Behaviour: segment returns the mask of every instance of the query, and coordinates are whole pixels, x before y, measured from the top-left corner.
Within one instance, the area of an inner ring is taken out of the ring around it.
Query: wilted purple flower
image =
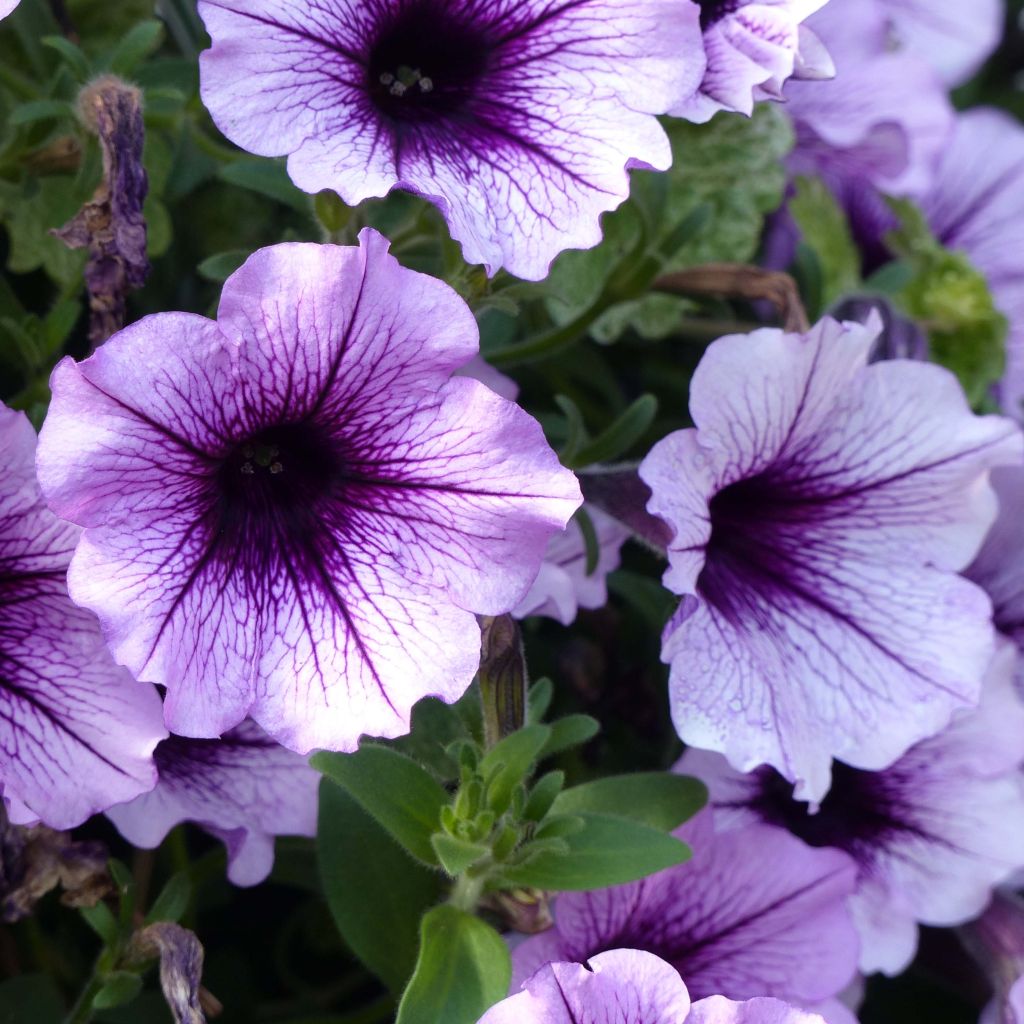
[[[1010,419],[973,416],[953,375],[934,365],[898,360],[865,365],[879,325],[840,324],[826,317],[805,336],[767,329],[720,339],[709,347],[691,382],[690,412],[697,427],[672,434],[656,445],[639,469],[653,493],[648,508],[674,527],[665,584],[684,599],[664,631],[663,656],[671,665],[671,704],[678,732],[688,744],[722,752],[744,772],[767,762],[796,784],[800,799],[819,800],[828,790],[831,757],[868,769],[885,768],[917,741],[942,729],[954,708],[975,704],[994,643],[990,605],[982,591],[955,574],[972,559],[997,511],[987,477],[990,467],[1021,461],[1022,437]]]
[[[945,731],[917,745],[885,771],[865,772],[837,762],[834,767],[832,788],[815,812],[793,798],[792,787],[768,767],[744,776],[734,771],[720,755],[691,749],[684,754],[677,770],[700,777],[708,784],[716,814],[737,827],[758,821],[786,828],[815,847],[832,847],[846,851],[859,866],[856,891],[849,904],[861,936],[861,970],[900,973],[913,957],[917,941],[917,922],[935,925],[959,924],[978,914],[989,900],[993,886],[1024,864],[1024,780],[1018,768],[1024,757],[1024,708],[1013,682],[1016,651],[1004,641],[992,663],[978,709],[956,714]]]
[[[522,990],[494,1006],[481,1019],[479,1024],[822,1024],[821,1017],[789,1007],[775,999],[757,998],[740,1004],[716,995],[691,1005],[689,991],[677,971],[658,957],[640,949],[613,948],[594,956],[586,964],[559,962],[545,964],[524,983]]]
[[[801,23],[828,0],[701,0],[701,23],[708,66],[698,92],[670,112],[699,123],[707,122],[718,110],[729,110],[751,115],[755,101],[782,98],[781,87],[791,77],[816,79],[831,78],[835,70],[829,54],[813,32]]]
[[[997,307],[1010,319],[1010,330],[1007,345],[1007,368],[999,391],[1004,410],[1024,420],[1024,264],[1019,255],[1019,226],[1024,216],[1024,127],[1011,116],[993,109],[976,109],[960,114],[933,186],[921,206],[935,235],[947,248],[964,250],[977,268],[985,274]]]
[[[266,156],[287,155],[292,181],[309,193],[332,188],[351,206],[401,187],[438,205],[469,261],[535,280],[544,277],[553,258],[565,248],[588,248],[600,242],[599,214],[615,208],[628,196],[630,167],[666,169],[671,161],[668,139],[653,115],[662,114],[696,89],[705,68],[697,5],[689,0],[520,0],[334,0],[312,4],[304,0],[202,0],[198,6],[214,45],[201,56],[202,95],[220,129],[242,148]]]
[[[587,505],[586,510],[592,522],[597,543],[597,562],[588,573],[586,544],[582,529],[576,520],[571,521],[565,531],[554,536],[549,543],[540,572],[527,595],[512,613],[519,618],[535,615],[549,616],[568,626],[575,619],[580,608],[597,610],[607,602],[607,575],[619,566],[621,547],[632,534],[627,528],[599,509]]]
[[[957,86],[972,76],[999,44],[1004,26],[1006,9],[1004,0],[972,0],[968,5],[961,0],[857,0],[863,4],[876,4],[888,20],[892,44],[929,61],[947,86]]]
[[[275,743],[254,723],[247,720],[220,739],[191,739],[172,735],[158,746],[154,756],[160,776],[156,788],[131,802],[108,809],[107,814],[132,845],[149,849],[157,847],[174,826],[185,821],[195,822],[225,842],[229,856],[228,877],[238,885],[253,885],[265,880],[273,865],[275,835],[316,835],[318,775],[301,756]]]
[[[998,890],[983,915],[960,930],[960,936],[964,944],[988,977],[994,991],[994,998],[982,1013],[979,1024],[1024,1024],[1024,901],[1019,895],[1006,890]]]
[[[586,961],[608,948],[636,948],[658,955],[680,973],[694,997],[722,994],[740,1000],[764,994],[809,1006],[833,997],[847,985],[856,971],[859,941],[845,903],[855,884],[856,867],[849,857],[837,850],[815,850],[778,828],[755,823],[746,828],[716,832],[710,810],[705,810],[674,833],[693,848],[692,860],[634,883],[591,892],[562,894],[555,904],[555,927],[518,945],[513,953],[513,989],[548,961]]]
[[[881,331],[873,346],[869,356],[869,362],[894,359],[927,360],[929,355],[929,340],[923,329],[913,320],[897,312],[890,301],[881,296],[856,295],[845,299],[829,311],[835,320],[852,321],[865,325],[871,323],[873,315],[880,319]]]
[[[314,748],[353,749],[362,733],[393,737],[407,730],[411,705],[427,694],[455,700],[470,683],[479,661],[478,614],[502,614],[521,600],[537,572],[550,535],[563,527],[580,502],[578,483],[559,464],[533,418],[474,380],[450,376],[478,350],[477,325],[468,307],[443,283],[402,268],[387,252],[387,240],[367,229],[356,247],[285,244],[258,251],[225,283],[217,321],[177,313],[152,316],[124,330],[81,365],[66,358],[53,372],[53,400],[40,443],[40,476],[53,507],[85,527],[68,576],[75,601],[98,612],[115,656],[138,676],[166,685],[165,720],[179,735],[216,737],[250,714],[272,737],[302,753]]]
[[[64,579],[79,530],[55,517],[43,503],[34,472],[36,434],[25,416],[0,405],[0,791],[12,820],[22,825],[39,821],[59,830],[76,826],[97,811],[151,789],[157,779],[152,750],[166,734],[161,721],[159,697],[153,687],[137,683],[109,657],[94,616],[71,603]]]

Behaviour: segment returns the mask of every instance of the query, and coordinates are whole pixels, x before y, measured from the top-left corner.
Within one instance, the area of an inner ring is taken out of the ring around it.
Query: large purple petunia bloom
[[[316,0],[201,0],[198,8],[214,43],[201,57],[202,95],[220,129],[244,149],[267,156],[287,155],[290,177],[303,190],[335,189],[349,205],[402,188],[427,198],[441,209],[467,260],[534,280],[544,277],[553,258],[565,248],[588,248],[600,242],[599,214],[615,208],[628,196],[630,167],[666,169],[672,161],[667,137],[655,119],[696,89],[705,67],[697,5],[689,0]]]
[[[857,889],[849,904],[861,936],[861,970],[897,974],[913,958],[917,941],[917,922],[941,926],[964,923],[984,909],[994,886],[1024,864],[1024,780],[1018,767],[1024,759],[1024,707],[1013,681],[1016,651],[1003,641],[987,677],[979,708],[957,714],[943,733],[920,743],[884,772],[865,772],[840,763],[835,766],[832,788],[814,814],[792,796],[792,787],[768,767],[747,775],[736,773],[720,755],[691,749],[685,753],[677,769],[707,782],[716,815],[724,825],[747,828],[753,820],[788,829],[815,847],[844,849],[858,865]]]
[[[849,983],[857,968],[858,938],[845,903],[855,884],[856,867],[849,857],[837,850],[815,850],[780,829],[756,823],[746,828],[715,832],[711,810],[706,810],[674,833],[693,848],[693,860],[631,884],[585,893],[562,894],[555,904],[555,927],[518,945],[513,953],[513,989],[546,962],[565,960],[584,962],[610,948],[636,948],[658,955],[679,972],[696,998],[719,994],[738,1000],[767,995],[808,1006],[833,998]]]
[[[522,990],[494,1006],[481,1019],[479,1024],[823,1024],[821,1017],[795,1009],[772,998],[759,998],[737,1003],[718,995],[691,1004],[689,991],[677,971],[655,955],[641,950],[618,948],[594,956],[587,964],[563,962],[547,963],[525,982]]]
[[[900,360],[865,365],[879,328],[825,319],[804,336],[770,329],[719,339],[710,346],[691,380],[690,410],[697,428],[674,433],[657,444],[639,468],[653,495],[647,507],[675,529],[664,583],[683,599],[664,634],[663,656],[671,665],[671,702],[677,730],[687,744],[722,752],[742,771],[767,762],[796,784],[798,797],[818,801],[828,790],[832,756],[867,770],[886,767],[915,742],[942,729],[954,708],[975,704],[994,643],[990,604],[982,591],[956,575],[974,556],[997,511],[987,472],[994,466],[1021,461],[1022,437],[1012,420],[972,415],[954,376],[937,366]]]
[[[318,775],[301,756],[277,744],[252,722],[247,720],[220,739],[190,739],[173,735],[159,745],[154,754],[160,777],[155,789],[128,803],[108,809],[107,814],[133,846],[155,849],[174,826],[185,821],[195,822],[225,842],[229,856],[228,877],[238,885],[254,885],[266,879],[273,865],[275,835],[316,835]]]
[[[407,730],[411,705],[428,693],[454,701],[470,683],[480,660],[477,614],[503,614],[523,598],[538,570],[549,538],[565,524],[581,500],[574,475],[560,466],[534,419],[475,380],[450,376],[477,352],[478,334],[471,311],[445,284],[400,267],[381,236],[366,229],[357,248],[287,243],[259,251],[224,284],[217,322],[186,314],[160,314],[126,328],[81,365],[67,359],[54,370],[52,403],[40,444],[40,478],[53,508],[86,527],[68,574],[73,599],[98,613],[115,656],[139,677],[166,685],[165,718],[172,731],[185,736],[217,737],[249,715],[277,740],[303,753],[315,748],[353,749],[363,733],[392,737]]]
[[[697,92],[670,112],[699,123],[707,122],[719,110],[735,111],[750,115],[757,100],[781,99],[781,87],[791,77],[818,79],[831,77],[835,70],[832,60],[815,34],[801,23],[829,0],[700,0],[702,28],[708,67]]]
[[[22,824],[39,821],[59,830],[76,826],[97,811],[151,789],[157,779],[152,750],[167,733],[162,724],[159,697],[153,687],[136,682],[109,657],[94,615],[75,606],[68,597],[65,576],[79,530],[55,517],[43,503],[34,472],[36,434],[25,416],[0,405],[0,793],[11,819]]]

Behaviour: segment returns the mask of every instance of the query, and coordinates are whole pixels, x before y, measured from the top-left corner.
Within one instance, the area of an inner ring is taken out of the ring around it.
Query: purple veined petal
[[[588,248],[600,242],[599,214],[615,208],[628,196],[630,168],[667,169],[671,158],[667,137],[654,118],[694,91],[705,69],[697,5],[689,0],[491,0],[341,1],[311,6],[303,0],[202,0],[198,8],[214,43],[201,57],[201,94],[222,132],[245,149],[268,156],[286,155],[293,182],[308,192],[332,188],[350,205],[401,187],[439,206],[468,261],[533,279],[542,279],[555,255],[567,248]]]
[[[743,1002],[734,1002],[721,996],[713,996],[695,1002],[685,1024],[825,1024],[823,1018],[816,1013],[799,1009],[772,998],[756,998]]]
[[[674,833],[694,849],[691,861],[632,884],[578,894],[562,894],[555,903],[555,928],[519,944],[513,952],[513,988],[549,960],[587,961],[601,950],[620,947],[642,949],[663,959],[683,976],[694,999],[719,993],[740,1000],[768,995],[808,1006],[839,994],[856,973],[858,940],[845,901],[854,888],[856,865],[839,850],[814,850],[781,829],[756,823],[742,828],[716,832],[711,812],[706,810]]]
[[[247,720],[220,739],[190,739],[173,735],[156,747],[155,758],[160,777],[154,789],[130,802],[108,809],[107,814],[126,838],[136,846],[151,849],[159,845],[173,827],[184,821],[195,822],[225,842],[229,855],[228,877],[238,885],[254,885],[264,880],[272,868],[274,835],[316,835],[318,775],[300,756],[274,742],[254,723]]]
[[[587,573],[586,546],[582,531],[577,522],[570,522],[563,533],[556,534],[549,543],[541,569],[531,589],[512,613],[519,619],[536,614],[553,618],[565,625],[571,624],[580,609],[598,609],[607,602],[607,575],[619,566],[621,547],[631,535],[630,531],[616,520],[599,509],[587,506],[586,510],[593,523],[598,545],[598,561],[592,573]]]
[[[140,677],[166,686],[165,719],[174,733],[217,738],[249,714],[278,741],[303,753],[315,748],[353,749],[363,733],[392,737],[407,731],[411,705],[426,694],[456,700],[471,680],[480,660],[477,614],[503,614],[524,598],[552,535],[563,528],[581,500],[576,479],[560,466],[535,420],[476,381],[450,377],[478,351],[475,321],[465,304],[444,284],[399,267],[382,237],[367,229],[356,247],[285,245],[259,251],[225,283],[218,322],[184,314],[161,314],[133,324],[81,365],[65,359],[53,373],[54,398],[41,440],[40,477],[53,507],[86,528],[68,574],[73,598],[99,615],[114,656]]]
[[[836,764],[832,788],[815,813],[793,797],[792,787],[769,768],[741,776],[718,754],[691,749],[682,757],[677,770],[702,778],[708,785],[717,821],[730,830],[757,821],[788,829],[815,847],[844,849],[858,865],[858,877],[850,908],[861,936],[861,971],[899,974],[914,957],[918,922],[944,927],[969,921],[985,907],[995,886],[1024,864],[1024,780],[1019,769],[1024,755],[1024,706],[1013,682],[1017,656],[1012,644],[1003,641],[990,668],[978,709],[958,713],[944,732],[920,743],[885,771],[867,772]]]
[[[888,19],[893,40],[896,45],[929,61],[947,86],[956,87],[971,77],[999,45],[1005,23],[1006,7],[1004,0],[975,0],[967,6],[957,0],[875,0]]]
[[[743,0],[728,2],[701,2],[701,21],[708,66],[698,91],[672,110],[672,114],[700,123],[706,122],[719,110],[729,110],[751,115],[755,100],[781,97],[781,86],[799,67],[810,72],[806,77],[829,77],[831,64],[824,47],[816,38],[802,35],[800,23],[823,5],[827,0]]]
[[[669,965],[650,953],[629,949],[611,949],[592,958],[587,965],[559,962],[546,964],[523,984],[523,990],[495,1005],[481,1018],[479,1024],[679,1024],[690,1020],[690,999],[685,985],[677,972]]]
[[[59,830],[74,827],[94,813],[150,789],[156,781],[152,750],[167,733],[162,724],[159,696],[151,686],[138,683],[109,658],[95,616],[71,603],[64,578],[79,530],[55,517],[42,502],[34,471],[35,433],[25,416],[0,405],[0,705],[0,783],[7,812],[15,823],[41,822]]]
[[[995,109],[979,108],[958,114],[955,129],[933,185],[921,206],[936,236],[948,247],[965,251],[975,266],[985,274],[998,308],[1010,319],[1010,332],[1007,342],[1007,367],[999,392],[1004,410],[1020,419],[1024,419],[1024,268],[1015,253],[1019,242],[1012,228],[1024,215],[1024,127],[1015,119]]]
[[[639,468],[653,495],[647,508],[675,529],[664,584],[684,599],[664,633],[663,658],[673,666],[670,681],[673,716],[682,739],[696,747],[722,751],[740,771],[768,763],[798,785],[798,797],[818,801],[827,791],[832,757],[869,770],[887,766],[919,740],[942,729],[954,709],[974,705],[995,642],[986,595],[956,574],[974,557],[997,511],[987,472],[997,465],[1020,463],[1022,439],[1012,420],[972,415],[952,374],[935,366],[898,360],[864,365],[880,326],[841,325],[827,318],[804,336],[768,330],[720,339],[709,347],[691,382],[690,410],[697,428],[672,434],[657,444]]]

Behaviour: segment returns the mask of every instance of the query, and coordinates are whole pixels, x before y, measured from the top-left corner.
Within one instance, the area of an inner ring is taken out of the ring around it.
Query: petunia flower
[[[835,69],[830,56],[813,31],[801,23],[829,0],[700,0],[702,29],[708,66],[697,92],[670,112],[698,123],[706,122],[719,110],[729,110],[751,115],[756,101],[782,98],[781,87],[790,78],[824,79],[833,76]]]
[[[675,529],[664,583],[683,600],[664,633],[662,657],[671,664],[671,707],[679,736],[696,747],[721,751],[742,772],[767,763],[796,784],[798,798],[819,801],[828,790],[832,757],[866,770],[887,767],[918,740],[940,731],[955,708],[975,705],[994,643],[990,604],[982,591],[956,574],[973,558],[997,512],[987,477],[992,466],[1021,462],[1022,437],[1010,419],[972,416],[955,377],[936,365],[898,360],[865,365],[881,325],[840,324],[826,317],[805,336],[767,329],[720,339],[709,346],[691,382],[690,411],[697,428],[674,433],[657,444],[639,468],[653,495],[647,507]]]
[[[275,835],[316,835],[318,775],[301,756],[280,746],[249,720],[217,739],[190,739],[173,735],[159,744],[154,755],[160,778],[154,789],[130,802],[108,809],[107,815],[134,846],[150,849],[157,847],[173,827],[185,821],[195,822],[226,844],[229,858],[228,877],[238,885],[254,885],[264,880],[273,866]]]
[[[843,850],[858,864],[857,888],[849,903],[861,938],[861,970],[898,974],[912,960],[917,944],[917,923],[945,926],[963,923],[982,912],[995,886],[1024,864],[1024,780],[1019,767],[1024,757],[1024,707],[1013,682],[1016,652],[1011,644],[1003,642],[992,664],[978,709],[957,714],[943,733],[919,743],[887,770],[871,772],[836,763],[832,788],[815,812],[793,797],[792,787],[768,767],[747,775],[736,773],[720,755],[691,749],[680,760],[677,770],[700,777],[708,784],[717,819],[726,827],[748,828],[753,821],[787,829],[815,847]]]
[[[12,13],[19,4],[21,0],[0,0],[0,20]]]
[[[152,751],[166,734],[161,720],[160,699],[152,686],[139,684],[109,657],[95,616],[71,603],[64,579],[79,530],[54,516],[44,505],[33,469],[37,435],[24,415],[0,405],[0,792],[10,819],[19,824],[42,822],[57,830],[77,826],[92,814],[151,789],[157,780]]]
[[[52,376],[53,399],[40,443],[40,477],[53,509],[85,527],[69,572],[73,599],[98,613],[114,656],[137,676],[166,686],[165,718],[173,733],[216,738],[249,715],[274,738],[302,754],[314,748],[353,749],[363,733],[390,737],[407,732],[411,706],[426,694],[453,701],[468,687],[479,662],[478,614],[503,614],[520,602],[537,574],[549,537],[563,527],[580,502],[578,483],[558,462],[534,419],[475,380],[450,376],[477,353],[478,333],[470,309],[443,283],[402,268],[387,252],[387,240],[367,229],[356,248],[287,243],[256,252],[225,284],[216,321],[178,312],[149,317],[119,333],[81,365],[64,359]]]
[[[693,848],[692,860],[634,883],[591,892],[562,894],[554,904],[555,927],[518,945],[513,952],[513,989],[549,961],[587,961],[608,948],[633,948],[656,954],[680,973],[694,998],[720,994],[738,1000],[767,995],[809,1007],[839,995],[855,974],[860,947],[845,901],[854,888],[856,868],[852,860],[839,850],[815,850],[780,829],[756,823],[742,829],[716,831],[711,810],[705,810],[674,833]]]
[[[1010,332],[1007,341],[1007,367],[998,392],[1002,407],[1010,414],[1024,420],[1024,265],[1018,255],[1019,241],[1016,228],[1024,217],[1024,129],[1019,121],[996,109],[979,108],[959,114],[933,186],[922,202],[923,211],[935,235],[946,247],[965,251],[975,266],[985,274],[997,306],[1010,320]]]
[[[973,0],[968,5],[959,0],[859,0],[859,3],[875,3],[888,19],[891,45],[912,53],[928,61],[937,71],[945,84],[950,87],[958,86],[971,77],[997,47],[1002,37],[1006,14],[1005,0]]]
[[[672,160],[667,136],[654,118],[695,91],[705,67],[698,6],[690,0],[400,0],[336,0],[311,7],[306,0],[201,0],[198,8],[214,44],[201,57],[201,95],[223,134],[246,150],[266,156],[286,156],[294,184],[310,193],[333,188],[350,206],[400,187],[437,204],[468,261],[535,280],[544,277],[553,258],[566,248],[589,248],[600,242],[599,214],[616,208],[629,195],[629,168],[667,169]]]
[[[555,535],[549,543],[541,569],[529,592],[512,613],[519,618],[535,615],[548,616],[566,625],[572,624],[580,609],[598,609],[607,603],[607,576],[619,566],[621,547],[632,534],[626,527],[597,508],[587,506],[586,510],[591,519],[597,544],[597,563],[588,571],[586,541],[578,521],[571,522],[563,533]]]
[[[523,989],[488,1010],[478,1024],[823,1024],[821,1017],[795,1009],[773,998],[759,998],[739,1003],[715,995],[692,1004],[686,984],[669,964],[646,951],[619,948],[600,953],[584,964],[560,962],[546,964],[524,983]]]

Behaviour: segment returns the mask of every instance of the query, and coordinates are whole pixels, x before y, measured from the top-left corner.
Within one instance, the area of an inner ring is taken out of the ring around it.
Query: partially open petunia
[[[313,836],[316,832],[319,776],[301,756],[277,744],[252,721],[246,721],[219,739],[191,739],[172,735],[156,748],[155,759],[160,776],[156,788],[130,802],[109,809],[106,814],[133,845],[148,849],[156,848],[175,825],[186,821],[198,824],[224,842],[228,851],[228,877],[238,885],[254,885],[264,880],[274,864],[274,835]]]
[[[671,664],[671,704],[677,731],[688,744],[721,752],[742,772],[767,763],[795,783],[800,799],[820,800],[828,790],[832,757],[868,770],[887,767],[914,743],[941,730],[955,708],[975,705],[994,644],[990,604],[982,591],[956,574],[974,557],[997,511],[987,474],[993,466],[1021,463],[1022,435],[1008,418],[973,416],[952,373],[930,364],[897,360],[866,364],[880,325],[841,324],[826,318],[805,335],[766,329],[720,339],[709,346],[691,382],[690,409],[696,428],[674,433],[657,444],[639,468],[653,495],[647,507],[675,530],[664,584],[683,598],[663,637],[663,658]]]
[[[781,87],[790,77],[820,79],[830,78],[836,71],[828,52],[811,29],[801,23],[828,0],[699,0],[707,66],[699,91],[671,110],[672,114],[700,123],[706,122],[718,111],[725,110],[751,114],[756,101],[782,98]]]
[[[36,435],[26,416],[0,405],[0,793],[11,819],[20,825],[39,821],[62,830],[79,825],[92,814],[151,789],[157,780],[152,751],[167,733],[162,723],[159,696],[152,686],[138,683],[110,658],[94,615],[75,606],[68,596],[65,577],[79,531],[48,511],[40,494],[34,470]]]
[[[857,867],[847,855],[837,850],[815,850],[782,830],[757,823],[742,829],[715,831],[712,811],[707,809],[674,833],[693,848],[692,860],[634,883],[591,892],[563,894],[555,902],[555,927],[518,945],[513,952],[513,989],[546,962],[566,960],[585,962],[608,948],[634,948],[656,954],[680,973],[694,998],[720,994],[738,1000],[767,995],[808,1007],[838,996],[856,973],[859,944],[845,901],[854,888]]]
[[[1019,768],[1024,758],[1024,705],[1014,686],[1015,649],[1004,640],[986,678],[981,704],[976,710],[959,712],[944,732],[918,744],[887,770],[872,773],[836,763],[832,788],[813,814],[806,804],[793,798],[792,786],[769,768],[741,776],[718,754],[690,749],[682,757],[677,770],[702,778],[708,784],[717,822],[743,830],[755,821],[787,829],[813,846],[846,851],[858,866],[857,883],[849,904],[861,938],[861,970],[899,974],[917,950],[917,922],[941,926],[961,924],[982,911],[996,886],[1024,864],[1024,779]]]
[[[792,1008],[772,998],[758,998],[738,1003],[717,995],[692,1003],[684,980],[670,965],[647,951],[614,947],[595,956],[586,963],[557,962],[546,964],[524,983],[522,990],[494,1006],[481,1018],[479,1024],[824,1024],[821,1017]]]
[[[616,208],[629,195],[629,168],[667,169],[671,162],[670,143],[655,117],[695,91],[705,67],[697,5],[689,0],[336,0],[311,7],[305,0],[201,0],[198,8],[214,43],[201,57],[201,94],[220,130],[241,147],[264,156],[287,156],[291,179],[308,193],[333,188],[351,206],[400,187],[437,204],[468,261],[531,279],[543,279],[553,258],[566,248],[588,248],[600,242],[599,214]]]
[[[314,748],[353,749],[362,734],[393,736],[407,732],[411,707],[423,695],[456,700],[470,683],[480,660],[477,614],[499,615],[515,607],[533,583],[551,535],[563,528],[581,500],[577,481],[559,463],[534,419],[475,380],[451,375],[477,353],[478,334],[471,310],[446,284],[400,267],[381,236],[366,229],[357,248],[286,243],[256,252],[224,285],[217,321],[178,312],[148,317],[118,334],[81,365],[67,358],[53,371],[53,399],[40,444],[40,477],[53,509],[85,527],[68,575],[73,599],[98,613],[115,657],[140,677],[166,686],[165,718],[173,733],[216,738],[249,715],[278,741],[304,754]]]
[[[594,565],[588,565],[588,549],[583,530],[578,521],[572,521],[563,533],[556,535],[549,544],[540,572],[529,592],[512,613],[519,618],[536,615],[553,618],[565,625],[572,624],[580,609],[598,609],[607,602],[607,575],[619,566],[621,547],[631,535],[631,531],[596,507],[586,506],[594,532]]]

